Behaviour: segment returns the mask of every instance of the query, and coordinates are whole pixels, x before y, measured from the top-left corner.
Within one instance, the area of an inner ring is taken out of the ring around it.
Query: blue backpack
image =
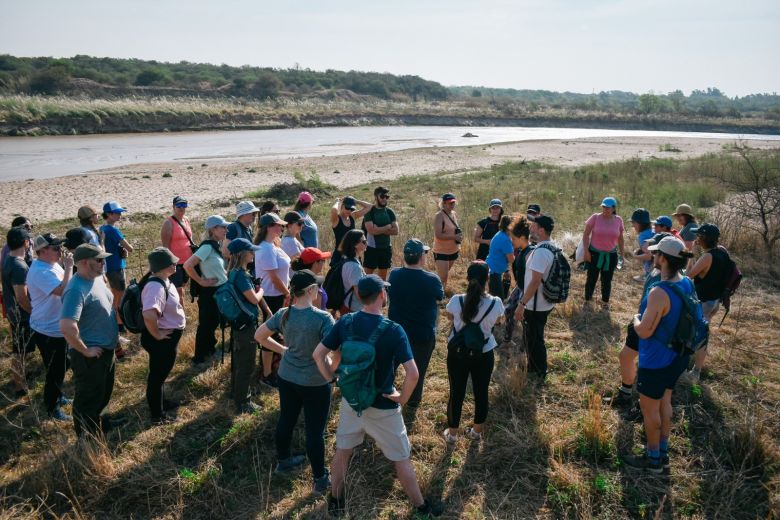
[[[668,347],[679,355],[690,355],[707,345],[709,337],[709,323],[704,318],[701,304],[694,289],[690,294],[685,294],[676,284],[665,281],[661,281],[655,285],[663,286],[669,289],[681,300],[683,304],[678,322],[674,332],[670,337]]]
[[[220,286],[215,292],[214,298],[220,313],[224,320],[231,325],[241,326],[255,322],[257,314],[252,307],[236,289],[235,282],[236,277],[240,274],[239,270],[235,269],[229,273],[228,281]]]

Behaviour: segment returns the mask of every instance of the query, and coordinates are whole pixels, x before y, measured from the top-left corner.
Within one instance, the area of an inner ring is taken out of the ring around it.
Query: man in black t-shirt
[[[379,186],[374,191],[375,201],[374,205],[365,215],[363,219],[363,227],[366,232],[367,249],[364,255],[363,266],[367,274],[373,274],[375,270],[382,280],[387,280],[387,274],[392,262],[392,255],[391,236],[399,234],[399,227],[394,212],[387,207],[390,196],[389,189]]]
[[[7,244],[9,248],[9,254],[5,257],[2,268],[3,301],[10,327],[13,353],[12,362],[12,378],[16,397],[22,397],[27,393],[23,368],[22,358],[30,352],[34,347],[31,340],[32,335],[29,322],[31,307],[26,280],[29,268],[24,259],[31,242],[29,233],[23,226],[10,228],[7,234]]]

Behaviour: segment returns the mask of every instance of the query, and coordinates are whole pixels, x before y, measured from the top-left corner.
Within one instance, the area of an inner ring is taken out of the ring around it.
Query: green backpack
[[[384,317],[378,326],[367,340],[354,335],[353,326],[354,314],[348,314],[341,319],[346,320],[346,339],[341,346],[341,360],[336,371],[338,376],[337,383],[343,397],[359,417],[364,410],[372,405],[381,391],[375,387],[375,346],[379,338],[393,323]]]

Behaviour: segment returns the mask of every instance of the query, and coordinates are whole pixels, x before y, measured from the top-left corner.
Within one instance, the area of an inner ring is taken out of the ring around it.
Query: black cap
[[[381,195],[389,193],[391,191],[387,188],[382,186],[380,186],[376,188],[375,187],[374,194],[375,197]]]
[[[710,238],[717,238],[720,236],[720,232],[719,228],[715,224],[707,223],[703,223],[700,227],[691,230],[696,234],[704,236]]]
[[[649,211],[644,208],[638,208],[631,214],[631,222],[635,222],[639,224],[650,224],[651,220]]]
[[[529,204],[527,208],[527,213],[532,213],[537,214],[541,213],[541,206],[538,204]]]
[[[304,269],[299,271],[294,272],[290,280],[289,285],[290,291],[293,293],[298,293],[313,285],[320,285],[324,280],[324,278],[316,275],[309,269]]]
[[[286,213],[283,218],[283,219],[288,225],[290,224],[294,224],[303,221],[303,219],[301,215],[297,212],[293,211]]]
[[[554,226],[554,220],[551,216],[547,215],[538,215],[534,216],[532,215],[528,215],[527,220],[534,222],[540,227],[546,230],[548,234],[552,233]]]
[[[350,196],[348,196],[344,198],[342,203],[344,208],[348,210],[352,211],[356,209],[356,199]]]
[[[66,232],[65,237],[64,245],[67,249],[72,250],[80,245],[85,243],[89,243],[90,239],[89,233],[83,228],[79,227],[80,228],[72,228]]]

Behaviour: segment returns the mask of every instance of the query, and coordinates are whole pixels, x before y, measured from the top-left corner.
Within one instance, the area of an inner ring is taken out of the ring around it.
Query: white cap
[[[237,218],[247,214],[255,213],[259,213],[260,211],[254,204],[253,202],[249,201],[241,201],[236,205],[236,210]]]
[[[649,246],[648,251],[659,251],[670,256],[678,258],[682,258],[681,252],[685,249],[685,244],[678,239],[672,236],[666,236],[658,244]]]

